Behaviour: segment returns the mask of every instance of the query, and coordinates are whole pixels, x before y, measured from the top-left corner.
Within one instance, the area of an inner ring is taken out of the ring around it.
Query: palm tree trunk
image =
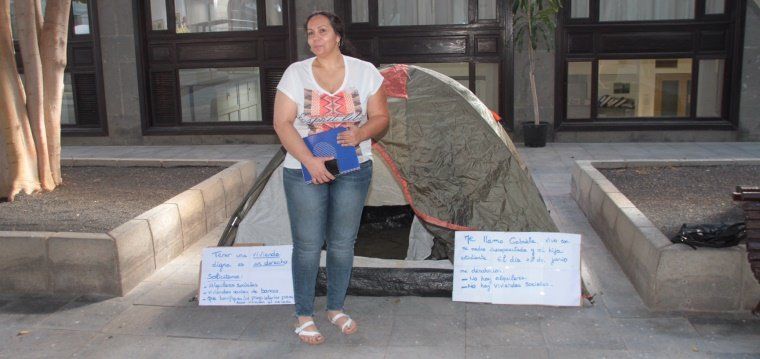
[[[529,58],[530,72],[529,74],[533,108],[534,120],[535,125],[539,125],[540,121],[539,109],[538,102],[537,89],[535,75],[535,56],[533,48],[529,46],[528,53],[529,51]]]
[[[0,0],[0,197],[12,201],[17,193],[21,192],[30,193],[41,189],[37,175],[36,164],[36,153],[27,115],[24,96],[16,64],[10,25],[10,5],[9,0]]]
[[[62,99],[64,84],[63,80],[67,59],[67,48],[68,22],[71,5],[71,0],[64,0],[60,1],[47,1],[42,33],[40,37],[41,59],[43,71],[44,95],[43,94],[44,103],[43,107],[52,176],[56,185],[62,183],[60,167],[61,150],[60,135],[60,126]]]
[[[534,119],[534,123],[537,127],[540,122],[540,118],[535,76],[535,53],[534,45],[536,42],[534,37],[538,35],[533,32],[533,25],[532,20],[534,15],[530,12],[527,16],[528,21],[527,25],[528,35],[528,39],[529,71],[529,75],[532,99]],[[535,7],[530,7],[528,11],[532,12],[536,11]]]
[[[16,19],[19,44],[22,55],[25,81],[24,86],[26,97],[26,108],[36,150],[38,175],[42,188],[47,191],[52,191],[55,187],[51,171],[43,109],[43,87],[42,64],[40,60],[40,50],[38,40],[36,6],[30,1],[15,1]]]

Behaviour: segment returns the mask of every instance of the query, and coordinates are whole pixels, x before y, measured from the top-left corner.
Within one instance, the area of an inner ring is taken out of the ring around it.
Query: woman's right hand
[[[328,183],[336,178],[327,170],[325,166],[325,162],[333,159],[333,157],[316,157],[312,156],[312,157],[303,163],[303,164],[307,169],[312,176],[312,184],[319,184]]]

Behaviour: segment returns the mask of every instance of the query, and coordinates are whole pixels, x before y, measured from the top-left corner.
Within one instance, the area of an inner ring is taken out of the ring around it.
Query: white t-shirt
[[[342,84],[336,92],[330,93],[319,86],[313,75],[312,68],[314,57],[291,64],[284,73],[276,89],[286,95],[299,106],[294,126],[301,137],[321,132],[350,123],[354,123],[358,126],[364,124],[367,120],[367,101],[381,86],[384,78],[372,64],[355,58],[343,55],[345,70],[345,76]],[[366,139],[356,148],[360,163],[372,159],[371,146],[371,139]],[[285,168],[301,169],[301,163],[288,153],[283,164]]]

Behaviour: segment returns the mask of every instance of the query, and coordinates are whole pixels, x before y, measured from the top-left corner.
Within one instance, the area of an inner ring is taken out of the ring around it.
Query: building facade
[[[416,64],[442,72],[472,90],[488,107],[502,116],[504,125],[516,139],[521,136],[520,122],[533,119],[526,52],[513,47],[511,1],[493,0],[217,0],[73,0],[63,120],[63,143],[70,145],[125,145],[263,143],[277,143],[272,126],[272,110],[276,84],[289,63],[309,56],[302,21],[314,10],[332,10],[346,20],[347,33],[362,58],[379,66],[396,63]],[[760,140],[760,0],[565,0],[554,39],[538,51],[537,80],[541,119],[551,124],[553,141],[717,141]]]

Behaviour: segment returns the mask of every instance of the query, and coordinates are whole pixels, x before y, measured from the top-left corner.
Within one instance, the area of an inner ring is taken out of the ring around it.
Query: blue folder
[[[330,130],[311,135],[304,138],[304,142],[315,157],[334,157],[334,160],[325,162],[327,169],[336,176],[354,171],[359,170],[360,166],[355,146],[342,146],[337,141],[337,135],[346,130],[344,127],[338,127]],[[312,183],[312,177],[304,165],[302,167],[303,176],[306,183]]]

